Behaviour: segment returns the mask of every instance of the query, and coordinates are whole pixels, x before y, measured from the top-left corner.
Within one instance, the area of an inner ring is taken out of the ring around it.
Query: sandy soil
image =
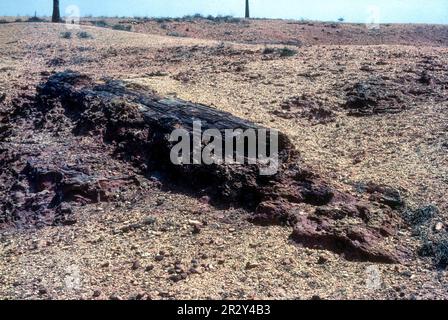
[[[90,75],[96,79],[112,77],[149,86],[163,96],[173,96],[218,108],[263,125],[280,129],[291,137],[306,163],[341,189],[353,193],[357,184],[371,182],[388,184],[399,190],[411,207],[436,204],[446,224],[448,180],[447,136],[448,118],[446,98],[448,53],[446,27],[426,26],[434,33],[416,32],[419,27],[401,26],[386,32],[377,45],[366,46],[345,30],[351,26],[326,27],[330,30],[340,30],[345,36],[323,43],[317,42],[335,38],[316,25],[292,24],[257,20],[244,27],[250,31],[241,35],[231,28],[244,28],[238,24],[213,25],[213,32],[204,33],[203,22],[172,22],[167,28],[189,28],[185,35],[194,37],[169,37],[153,30],[161,23],[153,22],[132,25],[137,33],[87,26],[81,28],[92,37],[80,39],[73,30],[70,40],[61,36],[66,26],[43,23],[14,23],[0,25],[0,92],[5,94],[2,110],[27,94],[32,96],[36,85],[49,73],[71,69]],[[5,229],[0,232],[0,297],[4,299],[100,299],[117,298],[184,299],[188,298],[211,299],[308,299],[312,298],[335,299],[446,299],[448,295],[446,271],[434,268],[431,260],[415,256],[412,262],[401,265],[381,265],[348,261],[333,252],[303,248],[289,242],[290,228],[281,226],[259,227],[242,218],[241,209],[220,210],[189,196],[160,189],[153,181],[143,179],[142,185],[127,188],[117,195],[117,201],[75,207],[77,220],[74,225],[25,230]],[[346,97],[343,89],[375,76],[396,84],[417,80],[423,71],[430,69],[436,80],[440,96],[426,95],[413,98],[403,111],[397,114],[377,114],[365,117],[352,117],[342,106]],[[20,123],[14,125],[14,135],[1,143],[17,146],[29,145],[36,150],[52,150],[61,157],[71,154],[65,140]],[[334,121],[322,124],[302,116],[287,117],[281,112],[283,103],[302,95],[319,102],[334,113]],[[113,175],[138,174],[135,169],[101,150],[96,154],[90,149],[92,161],[104,158],[97,168]],[[281,50],[290,38],[299,38],[306,45],[292,48],[297,54],[288,57],[266,52],[265,42],[274,43],[267,46]],[[404,243],[414,250],[420,242],[408,229],[399,231]],[[181,281],[172,281],[173,269],[194,271]],[[96,137],[74,137],[79,152]],[[204,225],[199,234],[192,234],[192,220],[200,220]],[[269,29],[273,40],[265,41],[261,29]],[[126,226],[143,222],[142,227],[129,230]],[[412,45],[404,45],[413,37],[419,39]],[[232,32],[223,39],[224,29]],[[307,28],[304,39],[301,27]]]

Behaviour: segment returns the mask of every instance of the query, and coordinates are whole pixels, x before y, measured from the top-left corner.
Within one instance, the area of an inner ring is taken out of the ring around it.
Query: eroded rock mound
[[[309,120],[313,124],[325,124],[330,123],[335,121],[336,117],[335,113],[332,110],[325,106],[319,101],[314,100],[314,99],[307,95],[303,95],[299,96],[293,97],[285,101],[281,105],[281,110],[276,110],[272,113],[280,117],[288,119],[299,118],[303,118]]]
[[[349,115],[362,116],[390,113],[398,113],[406,109],[409,101],[398,86],[386,83],[384,80],[373,78],[363,82],[359,82],[352,86],[346,88],[347,99],[343,107],[348,110]]]
[[[175,143],[168,138],[173,129],[183,128],[191,134],[193,129],[193,119],[201,119],[203,129],[262,129],[255,124],[206,106],[175,99],[161,98],[147,88],[114,80],[99,83],[77,73],[68,71],[51,76],[49,80],[38,87],[34,115],[37,127],[58,132],[61,124],[65,127],[69,126],[74,136],[85,135],[97,137],[115,148],[116,155],[130,163],[144,174],[157,173],[168,187],[188,190],[198,196],[208,195],[216,205],[233,205],[245,207],[251,212],[250,219],[256,223],[267,224],[276,223],[293,225],[292,239],[308,247],[327,249],[343,254],[348,259],[395,263],[401,259],[394,249],[383,245],[384,238],[394,236],[395,227],[400,223],[399,213],[377,202],[359,198],[336,189],[302,165],[300,156],[286,135],[279,133],[279,168],[275,175],[260,175],[261,163],[238,165],[224,163],[208,165],[204,164],[176,165],[170,161],[170,151]],[[38,193],[46,190],[45,211],[75,200],[89,202],[107,200],[105,189],[94,175],[87,176],[81,173],[55,171],[42,165],[30,164],[26,170],[29,184]]]
[[[70,168],[62,164],[56,165],[44,157],[19,155],[8,150],[2,150],[0,163],[8,165],[10,172],[3,172],[1,177],[3,184],[2,193],[3,197],[1,205],[2,211],[0,215],[0,225],[7,226],[13,224],[18,227],[25,227],[32,226],[41,227],[51,225],[65,225],[73,223],[77,220],[69,203],[75,203],[83,205],[110,200],[120,186],[134,182],[129,178],[107,178],[83,172],[82,167]]]
[[[446,75],[430,70],[444,70],[431,60],[421,66],[422,70],[417,70],[412,68],[407,70],[399,77],[395,79],[372,77],[367,79],[345,87],[345,103],[341,106],[347,110],[349,115],[358,116],[366,116],[386,114],[395,114],[408,109],[414,106],[416,101],[427,102],[427,101],[446,102],[446,92],[448,88],[448,81]]]

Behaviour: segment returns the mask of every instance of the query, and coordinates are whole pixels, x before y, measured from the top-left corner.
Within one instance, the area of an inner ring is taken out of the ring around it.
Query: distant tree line
[[[56,22],[56,23],[61,21],[60,10],[60,1],[58,0],[53,0],[53,7],[52,22]],[[249,0],[246,0],[245,11],[245,18],[250,18],[250,13]]]

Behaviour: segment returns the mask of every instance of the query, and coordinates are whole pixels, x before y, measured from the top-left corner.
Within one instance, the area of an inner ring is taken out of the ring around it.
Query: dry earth
[[[435,267],[432,260],[416,255],[420,242],[409,227],[400,229],[397,236],[414,254],[412,259],[398,265],[348,261],[333,252],[300,247],[289,240],[291,228],[283,226],[257,226],[246,221],[247,213],[238,208],[218,209],[208,204],[207,200],[161,188],[157,177],[146,178],[128,163],[114,156],[112,148],[94,136],[72,136],[68,142],[62,126],[60,135],[36,128],[35,124],[14,108],[35,96],[35,87],[53,73],[70,69],[86,74],[95,79],[115,78],[150,87],[158,93],[212,106],[256,123],[281,130],[291,138],[306,164],[341,190],[355,194],[370,182],[388,185],[398,190],[411,209],[433,204],[440,210],[441,232],[446,232],[448,177],[447,139],[448,135],[447,90],[448,28],[444,26],[387,26],[373,33],[359,26],[255,20],[248,22],[214,24],[210,30],[202,26],[210,22],[170,22],[163,28],[155,21],[131,23],[135,33],[83,25],[89,37],[78,37],[76,29],[70,38],[63,37],[66,26],[43,23],[9,23],[0,25],[0,49],[1,149],[23,150],[26,160],[46,153],[50,161],[65,161],[68,167],[83,165],[104,177],[128,177],[139,182],[126,184],[110,201],[84,205],[68,204],[77,217],[71,224],[31,228],[3,227],[0,236],[0,297],[4,299],[100,299],[116,298],[185,299],[310,299],[447,299],[447,271]],[[186,37],[167,37],[165,28],[182,29]],[[284,44],[299,39],[301,45],[288,47],[295,52],[283,50]],[[13,109],[19,115],[14,123],[5,123]],[[2,168],[2,177],[11,168]]]

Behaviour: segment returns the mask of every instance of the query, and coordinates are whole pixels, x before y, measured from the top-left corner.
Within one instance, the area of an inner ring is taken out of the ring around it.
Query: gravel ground
[[[213,106],[263,125],[280,129],[291,137],[306,163],[342,190],[353,192],[356,185],[369,182],[383,183],[399,189],[408,204],[415,208],[431,203],[438,207],[446,224],[448,180],[447,136],[448,118],[446,98],[448,50],[439,43],[420,45],[383,44],[371,46],[328,44],[323,43],[291,48],[296,54],[282,57],[280,51],[284,46],[269,45],[273,53],[266,52],[266,45],[215,41],[213,35],[206,36],[211,40],[126,32],[88,26],[81,27],[92,37],[80,38],[73,30],[70,39],[64,38],[65,26],[42,23],[12,23],[0,25],[0,92],[5,94],[2,110],[17,98],[34,94],[34,89],[46,74],[70,69],[88,74],[95,78],[112,77],[148,86],[164,96],[172,96]],[[247,213],[239,209],[219,210],[198,199],[162,189],[154,181],[143,179],[143,183],[122,190],[114,201],[77,207],[75,225],[48,227],[36,230],[3,230],[0,234],[0,299],[311,299],[446,299],[448,295],[446,271],[436,269],[430,260],[418,257],[403,265],[377,265],[370,263],[350,262],[331,252],[302,248],[289,241],[290,228],[278,226],[262,227],[246,222]],[[432,94],[431,87],[417,96],[398,114],[378,114],[362,117],[350,116],[342,106],[346,98],[344,89],[374,76],[397,84],[417,80],[424,70],[431,70],[440,96]],[[15,124],[15,135],[7,143],[70,153],[65,140],[20,124]],[[279,114],[283,103],[304,95],[332,110],[334,119],[324,124],[314,122],[312,117]],[[74,137],[69,145],[81,148],[84,144],[93,159],[104,158],[98,169],[116,175],[138,174],[131,166],[116,159],[106,147],[96,154],[90,147],[96,137]],[[399,232],[403,242],[416,252],[420,241],[404,228]],[[281,28],[279,24],[266,21],[264,27]],[[193,231],[196,224],[201,226],[199,234]],[[257,21],[255,26],[263,25],[263,21]]]

